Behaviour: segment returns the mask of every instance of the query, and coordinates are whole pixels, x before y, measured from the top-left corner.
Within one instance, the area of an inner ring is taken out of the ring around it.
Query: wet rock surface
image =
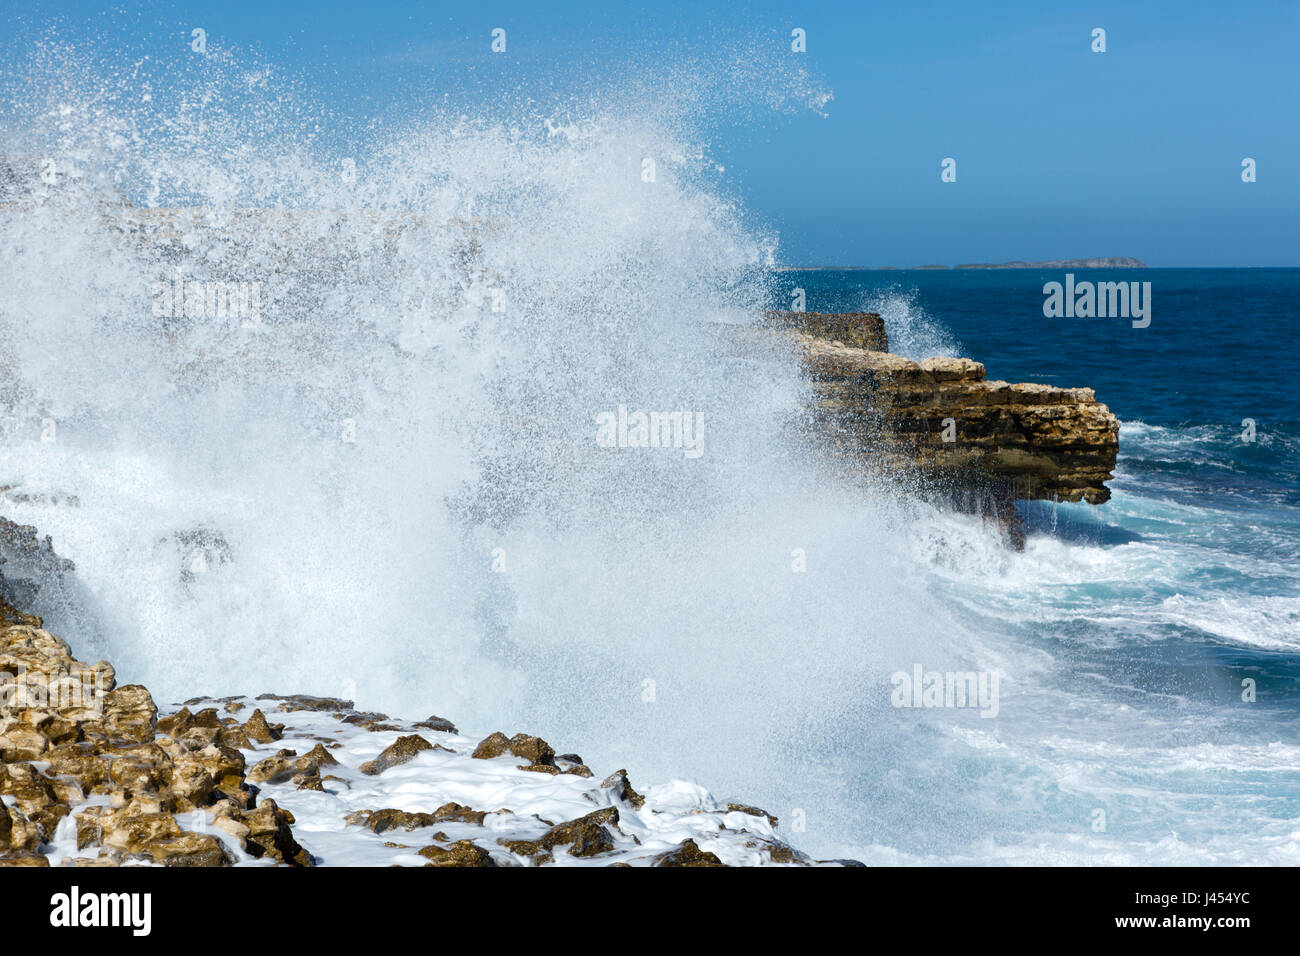
[[[140,685],[117,686],[115,671],[104,661],[89,665],[74,658],[67,643],[43,629],[41,620],[0,602],[0,791],[6,805],[0,817],[0,858],[18,859],[56,843],[64,821],[70,817],[76,851],[97,850],[97,859],[110,864],[150,863],[168,866],[227,866],[244,854],[299,866],[312,866],[311,856],[293,839],[292,816],[268,800],[260,801],[247,776],[242,747],[249,747],[250,729],[208,707],[196,713],[185,708],[162,718],[148,690]]]
[[[64,640],[44,629],[42,620],[0,600],[0,866],[98,866],[151,865],[179,867],[358,865],[477,867],[560,865],[668,866],[815,865],[775,835],[776,818],[743,804],[719,804],[694,785],[676,782],[659,795],[637,792],[624,769],[598,780],[576,752],[560,754],[540,736],[496,733],[480,740],[462,737],[451,722],[438,716],[411,723],[354,709],[351,701],[306,696],[196,697],[162,713],[146,687],[119,683],[111,663],[79,661]],[[690,810],[676,806],[683,792]]]
[[[960,504],[975,507],[971,499],[990,494],[994,500],[1039,499],[1099,504],[1108,500],[1118,449],[1118,421],[1106,406],[1097,401],[1092,389],[987,380],[985,365],[967,358],[937,357],[916,361],[889,353],[886,326],[876,313],[836,314],[769,312],[766,325],[793,344],[812,380],[812,410],[820,432],[832,445],[852,456],[870,454],[886,466],[915,472]]]

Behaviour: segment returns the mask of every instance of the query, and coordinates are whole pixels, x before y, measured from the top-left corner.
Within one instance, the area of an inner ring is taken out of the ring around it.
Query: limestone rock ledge
[[[986,490],[1003,499],[1040,499],[1097,504],[1107,501],[1118,449],[1118,420],[1090,389],[987,380],[984,364],[965,358],[930,358],[917,362],[888,352],[887,330],[876,313],[831,314],[782,312],[767,314],[768,325],[792,339],[812,380],[815,417],[821,430],[845,451],[876,455],[887,464],[915,471],[933,486],[958,494]]]

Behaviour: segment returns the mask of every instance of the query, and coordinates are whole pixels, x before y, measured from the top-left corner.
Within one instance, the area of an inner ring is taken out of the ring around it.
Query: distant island
[[[1143,261],[1132,257],[1095,257],[1031,262],[1025,261],[1015,261],[1000,263],[969,263],[953,266],[932,264],[908,267],[832,266],[786,266],[778,268],[793,271],[906,271],[915,270],[1038,269],[1094,269],[1149,268]]]
[[[1128,268],[1148,268],[1143,261],[1130,257],[1096,257],[1036,262],[1015,261],[996,264],[959,264],[956,269],[1101,269]]]

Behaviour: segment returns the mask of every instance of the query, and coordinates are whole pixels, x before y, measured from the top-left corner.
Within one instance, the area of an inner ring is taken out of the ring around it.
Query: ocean
[[[784,289],[804,288],[810,311],[877,311],[885,315],[893,349],[914,358],[935,354],[964,355],[986,363],[988,378],[1090,387],[1121,421],[1119,460],[1107,505],[1021,503],[1031,531],[1024,555],[935,552],[933,587],[956,608],[971,641],[991,641],[1033,669],[1036,677],[1005,698],[1003,713],[1016,730],[946,728],[945,758],[916,773],[899,772],[896,751],[891,774],[863,774],[880,846],[939,860],[1134,863],[1295,863],[1300,820],[1300,660],[1300,400],[1287,384],[1300,370],[1294,335],[1300,269],[1079,270],[1078,280],[1151,282],[1153,305],[1149,328],[1122,318],[1044,318],[1043,285],[1064,280],[1064,270],[802,271],[782,274]]]
[[[527,731],[643,787],[681,777],[780,817],[780,835],[809,854],[879,863],[1300,863],[1300,573],[1300,419],[1294,327],[1298,270],[1136,270],[1112,278],[1152,282],[1151,321],[1045,318],[1042,287],[1062,271],[779,271],[779,224],[762,222],[702,146],[709,124],[747,101],[807,107],[807,75],[779,63],[702,87],[656,76],[545,111],[527,96],[474,114],[427,107],[365,130],[340,153],[315,135],[333,120],[306,87],[254,81],[244,59],[208,60],[193,74],[129,54],[50,50],[4,103],[3,144],[13,169],[0,206],[0,506],[5,517],[37,528],[76,571],[43,579],[30,607],[85,660],[110,659],[121,682],[145,683],[163,708],[201,694],[317,693],[412,720],[438,713],[472,736]],[[845,474],[804,430],[810,387],[797,361],[779,349],[736,350],[718,326],[747,326],[798,288],[812,310],[882,312],[895,352],[972,356],[995,378],[1092,388],[1122,421],[1113,499],[1103,506],[1029,503],[1027,547],[1011,552],[994,526],[929,505],[901,476]],[[598,424],[622,408],[692,415],[697,454],[603,445]],[[985,707],[899,707],[897,675],[973,673]]]

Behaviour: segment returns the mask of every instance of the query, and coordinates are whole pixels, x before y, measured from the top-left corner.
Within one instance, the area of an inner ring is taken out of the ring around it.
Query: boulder
[[[555,847],[568,845],[570,855],[578,857],[588,857],[615,850],[614,836],[609,827],[616,827],[619,820],[619,813],[616,807],[609,807],[553,827],[537,840],[501,841],[503,846],[518,855],[534,857],[536,862],[548,862]]]
[[[421,752],[434,749],[434,745],[419,735],[409,735],[400,737],[373,760],[362,764],[359,770],[368,775],[377,775],[392,767],[408,762]]]
[[[643,807],[645,800],[643,796],[633,789],[625,769],[620,769],[600,783],[602,788],[612,790],[614,796],[636,809]]]
[[[143,742],[152,741],[156,731],[157,709],[151,696],[146,688],[140,685],[126,685],[110,692],[105,696],[104,703],[103,730],[112,737]]]
[[[488,851],[468,840],[461,840],[445,848],[433,845],[420,849],[418,853],[430,861],[424,866],[445,867],[495,867],[496,863],[492,859]]]
[[[657,855],[651,862],[651,866],[658,867],[720,867],[725,866],[715,854],[700,849],[693,839],[687,839],[673,849]]]
[[[244,812],[240,821],[248,827],[249,832],[246,838],[246,850],[255,857],[266,857],[292,866],[309,867],[315,865],[311,855],[296,842],[290,826],[295,822],[292,814],[278,807],[274,801],[266,799],[254,810]]]
[[[281,739],[284,726],[283,724],[271,725],[261,710],[257,708],[243,726],[243,730],[251,740],[264,744]]]

